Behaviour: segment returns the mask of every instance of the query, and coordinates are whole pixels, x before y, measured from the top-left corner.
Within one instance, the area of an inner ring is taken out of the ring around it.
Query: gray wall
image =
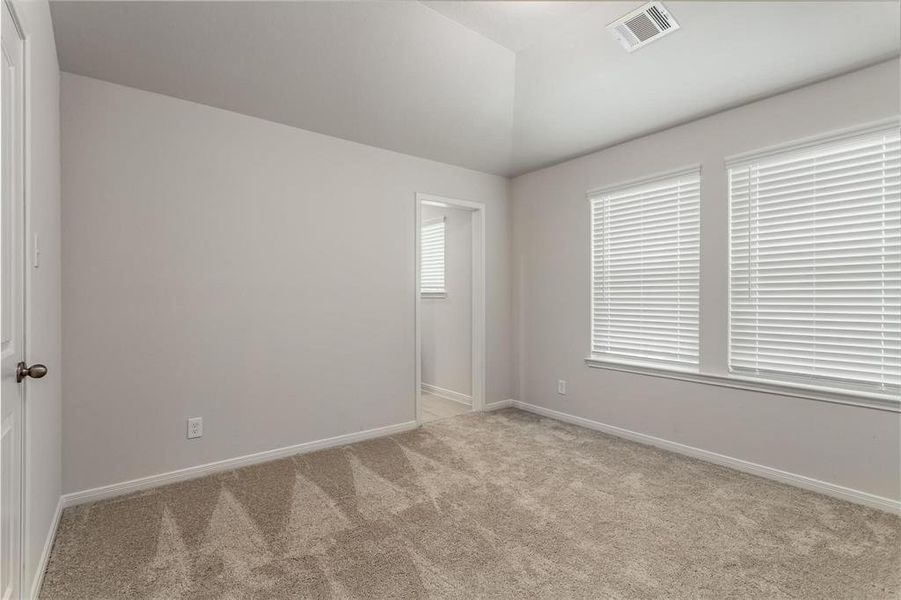
[[[899,415],[895,413],[591,368],[583,363],[589,348],[589,288],[588,205],[584,197],[588,189],[698,163],[702,165],[701,208],[701,360],[704,373],[727,374],[727,182],[723,161],[724,157],[897,115],[899,111],[899,63],[895,60],[719,114],[514,179],[513,183],[514,291],[517,319],[516,335],[517,399],[537,405],[893,499],[899,499]],[[568,380],[568,396],[556,395],[557,379]]]
[[[472,393],[472,212],[459,209],[423,206],[421,217],[423,221],[444,217],[446,225],[445,281],[447,293],[446,298],[423,298],[421,302],[421,328],[422,382],[468,396]]]
[[[512,386],[507,181],[502,178],[365,146],[209,107],[65,73],[62,79],[63,272],[65,389],[63,441],[64,491],[70,492],[246,454],[414,420],[414,212],[416,191],[479,201],[487,204],[487,401],[509,398]],[[204,416],[205,436],[195,440],[185,439],[186,417]]]
[[[26,129],[29,166],[26,195],[29,204],[28,240],[36,233],[41,239],[41,267],[27,269],[26,278],[28,306],[26,326],[27,361],[47,364],[49,371],[44,379],[27,382],[26,403],[25,554],[24,593],[29,595],[31,586],[38,576],[39,560],[51,533],[51,527],[61,492],[61,396],[62,374],[61,347],[60,174],[59,70],[48,3],[43,2],[16,2],[15,7],[25,33],[27,43],[26,68],[27,86]]]
[[[899,66],[897,60],[693,122],[513,180],[509,215],[505,179],[356,144],[228,112],[76,76],[62,76],[63,263],[65,398],[63,410],[64,491],[74,491],[221,459],[413,419],[414,193],[418,191],[487,202],[487,338],[488,403],[509,397],[893,499],[899,499],[899,417],[889,412],[589,368],[582,362],[588,350],[588,213],[586,189],[694,163],[702,163],[702,360],[706,373],[726,374],[726,156],[899,114]],[[207,432],[201,440],[185,440],[185,418],[203,415]],[[557,378],[568,380],[568,396],[555,394]],[[106,365],[115,376],[96,377],[97,364]],[[515,232],[513,258],[509,252],[511,226]]]

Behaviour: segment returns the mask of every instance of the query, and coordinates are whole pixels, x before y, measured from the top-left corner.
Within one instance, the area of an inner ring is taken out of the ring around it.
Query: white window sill
[[[421,292],[421,298],[426,299],[443,299],[447,297],[447,292]]]
[[[809,385],[746,377],[733,374],[728,376],[705,374],[684,370],[648,365],[613,362],[599,357],[587,357],[584,362],[590,367],[686,381],[697,383],[773,394],[862,407],[901,413],[901,399],[893,395],[838,390]]]

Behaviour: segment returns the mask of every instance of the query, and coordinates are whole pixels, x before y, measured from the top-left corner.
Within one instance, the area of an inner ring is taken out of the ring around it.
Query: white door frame
[[[485,263],[485,247],[486,223],[484,203],[450,198],[424,193],[416,193],[415,198],[414,246],[415,266],[414,292],[415,296],[415,412],[417,425],[422,423],[421,397],[422,378],[421,365],[421,298],[420,289],[421,267],[420,253],[421,223],[421,208],[424,203],[461,209],[469,211],[471,215],[472,236],[472,332],[471,365],[472,387],[472,411],[485,411],[486,397],[486,371],[485,334],[486,330],[485,289],[486,274]]]

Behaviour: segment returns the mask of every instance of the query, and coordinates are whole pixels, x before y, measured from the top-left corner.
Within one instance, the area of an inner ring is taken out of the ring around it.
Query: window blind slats
[[[689,196],[681,195],[699,191],[699,183],[685,182],[680,190],[675,190],[668,186],[666,182],[661,182],[660,186],[636,186],[634,193],[624,192],[616,192],[616,197],[610,196],[609,204],[611,207],[628,211],[627,207],[633,207],[638,211],[643,206],[652,206],[661,204],[661,198],[678,201]],[[669,205],[669,201],[662,203]]]
[[[446,235],[444,218],[425,222],[421,225],[420,285],[421,294],[446,294],[445,283],[445,257]]]
[[[883,131],[747,161],[729,168],[730,216],[730,367],[733,372],[885,393],[901,392],[901,138],[897,126]]]
[[[698,362],[699,207],[700,174],[697,170],[672,177],[596,194],[590,198],[592,263],[591,352],[593,356],[615,361],[646,362],[684,369],[697,369]]]
[[[759,176],[767,177],[764,183],[758,180],[755,182],[759,190],[766,193],[769,198],[768,203],[782,201],[793,196],[808,197],[814,192],[822,192],[826,197],[841,192],[852,193],[858,190],[865,190],[873,188],[873,174],[881,174],[883,167],[896,167],[899,161],[889,157],[885,162],[877,165],[869,164],[845,168],[840,168],[830,172],[822,173],[829,166],[821,163],[816,165],[820,172],[819,176],[813,176],[808,172],[786,176],[768,176],[765,170],[758,171]],[[749,185],[751,181],[750,176],[737,175],[736,185]],[[898,178],[890,175],[886,183],[897,186]],[[880,153],[877,158],[881,160],[884,155]]]

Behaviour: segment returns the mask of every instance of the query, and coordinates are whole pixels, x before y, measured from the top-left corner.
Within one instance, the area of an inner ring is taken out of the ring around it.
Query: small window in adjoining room
[[[422,297],[433,298],[446,298],[445,275],[446,229],[444,217],[425,221],[421,224],[421,283],[420,291]]]
[[[591,212],[591,358],[603,362],[645,365],[673,370],[697,371],[699,362],[699,220],[700,170],[697,168],[589,193]]]
[[[897,396],[901,388],[901,143],[897,124],[752,157],[729,163],[730,237],[730,318],[729,365],[733,374],[852,392]]]

